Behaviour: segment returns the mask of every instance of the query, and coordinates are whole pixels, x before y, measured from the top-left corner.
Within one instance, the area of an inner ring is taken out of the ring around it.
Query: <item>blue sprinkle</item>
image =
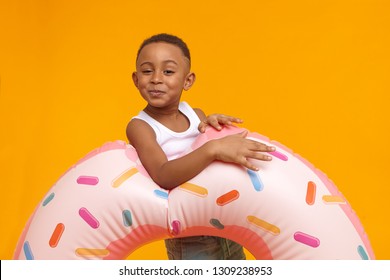
[[[357,248],[357,250],[362,260],[369,260],[369,258],[364,248],[360,245]]]
[[[253,185],[256,191],[262,191],[264,188],[264,186],[260,178],[260,177],[257,172],[253,171],[248,169],[247,171]]]
[[[43,201],[42,206],[45,206],[54,198],[55,194],[56,193],[52,193]]]
[[[168,192],[167,192],[160,190],[154,190],[155,195],[156,195],[161,198],[166,199],[168,199]]]
[[[123,222],[126,227],[130,227],[132,224],[132,216],[130,211],[128,210],[123,210],[122,214],[123,220]]]
[[[27,261],[28,260],[34,260],[34,256],[33,255],[28,241],[25,241],[23,247],[24,253]]]

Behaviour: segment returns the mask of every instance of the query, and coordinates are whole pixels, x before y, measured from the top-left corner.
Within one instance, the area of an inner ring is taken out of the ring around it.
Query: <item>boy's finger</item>
[[[217,129],[218,130],[222,129],[221,128],[221,127],[218,121],[216,120],[212,120],[210,123],[210,125]]]
[[[230,121],[236,123],[241,123],[244,121],[242,120],[241,119],[232,117],[231,119],[230,117]]]
[[[245,167],[251,170],[255,171],[259,171],[259,168],[258,167],[251,164],[249,163],[251,162],[247,161],[246,162],[244,165]]]
[[[199,124],[198,128],[201,133],[204,133],[206,129],[206,127],[209,125],[203,121]]]
[[[242,132],[238,133],[238,135],[244,138],[247,136],[248,132],[247,130],[243,130]]]

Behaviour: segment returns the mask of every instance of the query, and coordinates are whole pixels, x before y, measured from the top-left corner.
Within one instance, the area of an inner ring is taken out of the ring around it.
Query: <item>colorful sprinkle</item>
[[[306,203],[309,205],[313,205],[315,203],[316,189],[316,184],[314,182],[310,181],[309,181],[307,185],[306,199]]]
[[[47,198],[45,198],[44,202],[43,200],[42,206],[46,206],[49,202],[51,202],[54,197],[55,197],[55,193],[51,193]]]
[[[294,235],[294,239],[299,242],[311,247],[315,248],[319,246],[320,245],[320,241],[319,239],[315,237],[302,232],[296,232]]]
[[[172,228],[172,231],[173,235],[178,235],[181,231],[181,224],[179,220],[174,220],[174,222],[173,220],[171,224]]]
[[[80,176],[77,178],[77,182],[78,184],[89,185],[97,185],[99,181],[99,178],[94,176]]]
[[[118,187],[124,182],[132,176],[138,172],[138,170],[134,167],[127,170],[121,174],[116,178],[114,179],[112,183],[112,187],[116,188]]]
[[[110,253],[109,250],[105,249],[100,249],[82,248],[77,248],[75,251],[77,255],[82,256],[93,256],[102,257],[106,256]]]
[[[87,222],[88,225],[95,229],[99,227],[99,221],[85,208],[83,207],[79,209],[79,214],[85,222]]]
[[[233,190],[229,192],[228,192],[217,198],[216,202],[218,206],[223,206],[239,198],[239,192],[237,190]]]
[[[369,258],[364,248],[362,247],[364,246],[359,245],[357,248],[358,253],[360,256],[362,260],[369,260]]]
[[[267,152],[277,158],[282,159],[280,160],[287,161],[288,159],[289,158],[285,155],[277,151],[272,151],[274,152]]]
[[[218,229],[224,229],[224,225],[217,219],[210,219],[210,224],[214,227]]]
[[[124,226],[129,227],[132,225],[132,216],[130,211],[128,210],[123,210],[122,213],[123,222]]]
[[[326,195],[325,194],[322,198],[325,203],[330,204],[345,204],[346,202],[343,198],[339,196]]]
[[[28,260],[34,260],[34,255],[33,257],[32,251],[30,245],[28,241],[25,241],[23,247],[24,253],[27,261]]]
[[[264,188],[264,186],[258,173],[252,170],[249,170],[248,168],[247,172],[256,191],[262,191]]]
[[[195,195],[202,197],[204,197],[208,195],[208,191],[206,188],[190,183],[187,182],[179,186],[179,189],[183,190]]]
[[[159,197],[164,199],[168,199],[168,192],[160,190],[156,189],[158,190],[154,190],[154,194]]]
[[[64,224],[60,223],[55,227],[55,228],[49,241],[49,243],[50,247],[55,248],[57,246],[60,239],[63,233],[65,228]]]
[[[247,221],[264,230],[274,235],[279,235],[280,233],[280,229],[276,226],[263,220],[251,215],[247,217]]]

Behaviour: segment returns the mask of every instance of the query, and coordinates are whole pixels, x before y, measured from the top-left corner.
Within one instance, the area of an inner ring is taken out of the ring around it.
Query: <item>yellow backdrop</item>
[[[125,128],[129,118],[143,108],[143,103],[131,81],[136,50],[143,39],[156,33],[166,32],[178,35],[188,43],[192,52],[194,71],[198,74],[195,86],[183,96],[192,106],[203,108],[207,113],[220,112],[241,117],[245,122],[244,126],[280,142],[307,159],[329,176],[349,201],[359,217],[370,239],[378,259],[390,259],[389,196],[388,170],[390,155],[389,64],[389,29],[389,0],[340,0],[306,1],[302,0],[189,1],[75,0],[0,0],[0,187],[0,259],[10,259],[19,236],[29,216],[48,190],[69,167],[88,152],[108,141],[119,139],[125,140]],[[162,242],[157,242],[140,249],[129,258],[142,259],[166,259]]]

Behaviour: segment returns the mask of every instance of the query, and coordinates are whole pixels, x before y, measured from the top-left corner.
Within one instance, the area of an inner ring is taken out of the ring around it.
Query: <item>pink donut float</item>
[[[90,153],[67,171],[54,185],[40,203],[30,218],[20,238],[13,259],[124,259],[139,247],[153,241],[170,238],[200,235],[211,235],[229,238],[241,244],[251,252],[256,259],[375,259],[374,254],[367,237],[359,220],[346,200],[329,179],[305,160],[281,145],[255,133],[249,133],[248,138],[276,146],[276,151],[270,154],[275,158],[270,162],[255,162],[261,170],[254,172],[233,164],[215,162],[190,181],[168,192],[154,183],[143,168],[133,147],[123,142],[109,143]],[[210,129],[199,137],[191,149],[195,149],[208,140],[239,132],[241,128],[225,128],[220,132]]]

